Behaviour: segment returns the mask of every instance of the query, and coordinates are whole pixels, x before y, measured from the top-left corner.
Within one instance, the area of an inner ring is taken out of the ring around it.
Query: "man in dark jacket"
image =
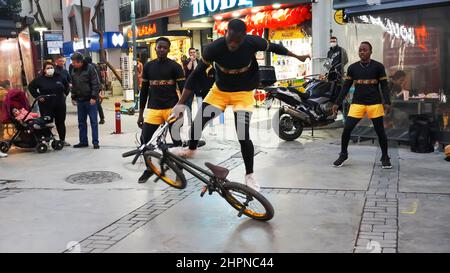
[[[59,55],[54,59],[55,61],[56,66],[55,68],[55,72],[57,72],[66,82],[71,83],[71,78],[68,70],[66,69],[65,68],[65,59],[63,56]]]
[[[100,85],[98,76],[95,67],[85,61],[83,55],[77,52],[73,54],[71,58],[73,69],[70,70],[70,75],[72,79],[72,103],[77,106],[79,129],[79,135],[80,143],[75,145],[74,148],[88,147],[87,126],[87,116],[89,116],[92,132],[94,150],[99,148],[98,131],[98,125],[97,114],[98,110],[97,106],[97,102],[99,98],[99,91]]]
[[[84,58],[86,62],[94,67],[98,77],[100,86],[100,93],[103,89],[104,85],[104,83],[102,79],[100,70],[98,66],[99,65],[93,64],[92,59],[90,56],[88,56]],[[97,99],[97,106],[100,118],[99,124],[104,124],[105,122],[105,118],[103,109],[101,104],[102,102],[100,98],[100,96],[98,101]]]
[[[55,72],[60,75],[63,80],[69,84],[69,88],[66,90],[70,93],[71,79],[69,72],[65,67],[65,64],[66,60],[64,56],[59,55],[54,59],[55,67]],[[67,142],[64,142],[64,146],[69,146],[71,145]],[[68,92],[66,95],[67,96]]]
[[[344,67],[348,62],[348,57],[346,52],[343,48],[338,45],[337,38],[333,36],[333,37],[330,38],[330,49],[327,54],[327,58],[332,59],[332,68],[336,68],[336,70],[340,73],[338,74],[334,72],[328,74],[328,80],[333,80],[338,79],[342,80],[343,75],[344,71]]]

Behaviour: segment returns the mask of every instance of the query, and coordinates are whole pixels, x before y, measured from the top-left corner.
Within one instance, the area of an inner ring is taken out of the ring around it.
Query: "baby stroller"
[[[39,153],[45,153],[48,149],[48,145],[51,144],[51,147],[55,150],[62,150],[64,144],[62,141],[56,140],[51,130],[54,126],[48,122],[51,118],[47,117],[41,118],[38,123],[36,119],[26,120],[31,111],[40,98],[50,97],[55,95],[46,95],[40,96],[33,102],[31,106],[29,104],[25,94],[22,90],[10,90],[6,96],[3,105],[3,115],[2,119],[3,123],[12,123],[17,131],[10,140],[0,142],[0,151],[4,153],[8,152],[12,145],[22,148],[34,148]],[[12,113],[14,108],[19,109],[25,108],[28,112],[27,115],[20,121],[15,118]]]

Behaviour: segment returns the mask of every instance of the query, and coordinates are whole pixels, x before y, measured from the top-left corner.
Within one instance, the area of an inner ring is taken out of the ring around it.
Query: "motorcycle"
[[[282,102],[281,107],[274,116],[272,120],[272,125],[275,131],[280,138],[287,141],[292,141],[300,137],[303,131],[304,127],[311,127],[313,131],[315,127],[322,127],[335,122],[337,116],[332,112],[332,107],[337,96],[340,90],[341,80],[342,76],[337,69],[340,65],[334,66],[331,65],[331,58],[325,62],[324,66],[328,71],[323,78],[320,74],[305,76],[306,82],[302,85],[306,92],[302,93],[296,87],[282,87],[268,86],[264,88],[266,95],[266,108],[270,109],[275,99]],[[331,73],[337,73],[337,77],[332,80],[326,80]]]

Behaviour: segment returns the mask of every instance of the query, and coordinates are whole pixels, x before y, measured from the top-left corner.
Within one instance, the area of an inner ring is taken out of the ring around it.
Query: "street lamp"
[[[40,36],[40,40],[41,62],[41,66],[43,66],[43,59],[44,51],[43,40],[43,32],[49,30],[44,26],[39,26],[34,28],[35,31],[39,32]]]

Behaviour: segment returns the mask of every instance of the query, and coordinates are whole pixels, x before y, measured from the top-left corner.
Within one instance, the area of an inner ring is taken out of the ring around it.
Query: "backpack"
[[[435,141],[434,134],[434,124],[429,116],[425,115],[414,115],[410,117],[412,122],[409,128],[409,139],[411,151],[417,153],[430,153],[434,152],[434,147],[433,145]]]

